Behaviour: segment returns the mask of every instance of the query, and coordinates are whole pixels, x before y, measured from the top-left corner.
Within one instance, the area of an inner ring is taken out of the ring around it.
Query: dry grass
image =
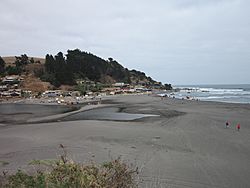
[[[31,64],[26,65],[25,68],[26,72],[22,74],[22,76],[24,79],[25,80],[21,83],[20,88],[24,90],[29,90],[33,92],[41,92],[47,90],[52,87],[50,83],[41,81],[36,75],[35,77],[35,71],[41,70],[45,68],[44,67],[45,59],[43,58],[32,57],[34,58],[34,61],[40,61],[41,63],[42,64],[37,63]],[[15,66],[15,62],[16,60],[15,56],[10,56],[6,57],[2,57],[6,64],[6,66]],[[30,56],[29,59],[31,58]]]
[[[41,81],[40,79],[31,74],[23,76],[24,77],[24,81],[21,83],[20,87],[24,90],[29,90],[33,92],[42,92],[46,90],[47,90],[52,87],[50,83]]]
[[[30,164],[35,165],[44,165],[52,167],[49,172],[43,171],[37,171],[37,173],[30,175],[29,174],[19,170],[16,174],[9,176],[5,175],[2,181],[1,187],[10,188],[14,188],[18,187],[25,188],[53,188],[55,187],[70,188],[132,188],[137,187],[135,177],[138,173],[137,169],[130,166],[125,163],[119,158],[105,163],[101,165],[98,165],[94,163],[88,164],[87,165],[75,163],[67,158],[66,153],[63,146],[61,145],[63,152],[59,160],[36,160],[31,162]]]
[[[13,65],[14,64],[16,59],[15,56],[5,56],[7,57],[2,57],[5,62],[7,65],[8,66],[9,65]],[[34,61],[40,61],[43,65],[45,63],[45,59],[43,58],[34,57],[33,56]],[[32,57],[29,57],[29,59],[32,58]]]

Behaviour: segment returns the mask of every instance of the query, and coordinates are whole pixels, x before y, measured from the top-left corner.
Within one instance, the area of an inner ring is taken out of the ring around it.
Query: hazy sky
[[[148,75],[164,83],[181,84],[213,84],[250,83],[250,0],[87,0],[0,0],[0,56],[17,55],[25,53],[29,56],[43,57],[48,53],[55,55],[59,51],[66,53],[67,49],[73,49],[78,48],[84,51],[91,52],[105,59],[112,57],[126,67],[143,71]]]

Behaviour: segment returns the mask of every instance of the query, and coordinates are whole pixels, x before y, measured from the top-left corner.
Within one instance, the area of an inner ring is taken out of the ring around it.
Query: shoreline
[[[14,104],[12,103],[19,104],[29,104],[50,105],[71,105],[91,103],[97,103],[102,101],[103,100],[110,100],[114,99],[118,97],[135,96],[149,96],[161,98],[159,94],[163,93],[161,92],[157,92],[155,93],[147,94],[149,93],[128,94],[124,94],[108,95],[93,97],[81,97],[78,100],[74,97],[65,97],[61,98],[59,97],[55,97],[47,98],[49,97],[41,98],[15,98],[3,99],[0,101],[0,105],[3,104]],[[236,105],[234,104],[245,105],[250,105],[250,102],[240,102],[213,100],[207,100],[193,99],[179,98],[170,95],[170,96],[166,97],[162,97],[164,99],[166,98],[175,100],[188,101],[206,102],[227,104],[231,104]],[[173,92],[174,91],[169,91],[167,92],[162,92],[164,93],[169,94]],[[63,102],[57,103],[57,98],[59,100],[58,101],[63,100]],[[69,103],[74,103],[72,104]]]

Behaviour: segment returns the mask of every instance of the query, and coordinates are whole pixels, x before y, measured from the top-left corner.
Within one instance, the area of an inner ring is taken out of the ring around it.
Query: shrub
[[[23,188],[84,188],[132,188],[137,187],[135,180],[136,173],[138,175],[138,170],[133,168],[122,161],[121,158],[107,162],[101,165],[98,165],[94,163],[87,165],[79,164],[67,159],[66,156],[66,151],[61,157],[61,159],[55,161],[53,160],[49,161],[41,160],[43,161],[36,160],[30,163],[35,164],[51,166],[51,170],[48,172],[42,171],[37,171],[37,173],[30,175],[25,172],[20,170],[15,174],[7,177],[3,187],[8,188],[14,188],[18,187]]]

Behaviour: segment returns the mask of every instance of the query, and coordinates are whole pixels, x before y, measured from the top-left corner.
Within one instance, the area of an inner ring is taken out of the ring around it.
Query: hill
[[[29,57],[25,54],[20,56],[10,57],[3,57],[2,59],[5,63],[5,68],[1,75],[6,75],[17,74],[21,75],[25,78],[22,85],[25,89],[33,91],[45,90],[53,86],[57,88],[64,85],[67,85],[72,87],[81,83],[99,83],[103,85],[110,85],[118,82],[121,83],[133,85],[140,85],[149,87],[156,86],[159,88],[165,88],[160,82],[157,82],[143,72],[135,70],[129,70],[112,58],[105,60],[93,54],[76,49],[74,50],[68,50],[65,55],[61,52],[55,55],[47,54],[45,58]]]
[[[141,82],[146,85],[152,85],[157,82],[151,78],[146,76],[146,74],[139,71],[133,70],[131,71],[124,67],[112,58],[108,58],[108,60],[105,60],[93,54],[82,51],[76,49],[74,50],[68,50],[65,56],[60,52],[54,56],[50,55],[46,55],[45,64],[45,71],[43,75],[41,75],[41,79],[48,81],[52,84],[56,86],[60,86],[61,84],[74,85],[76,80],[83,80],[88,81],[99,82],[103,84],[111,84],[117,82],[121,82],[129,84],[137,84]]]

